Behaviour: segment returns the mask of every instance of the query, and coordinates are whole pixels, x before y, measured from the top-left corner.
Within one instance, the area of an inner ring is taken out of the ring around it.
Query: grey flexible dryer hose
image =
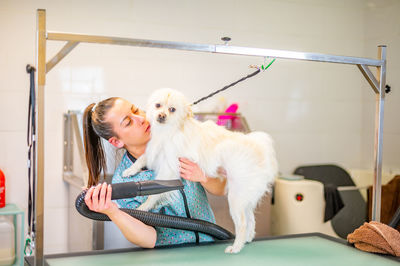
[[[212,236],[220,240],[234,239],[234,235],[225,229],[215,224],[202,220],[154,213],[131,209],[120,208],[124,212],[148,225],[156,227],[165,227],[184,230],[201,232]],[[124,183],[112,184],[112,199],[117,199],[155,194],[183,188],[183,183],[179,180],[158,181],[129,182]],[[87,190],[84,190],[77,196],[75,204],[77,211],[82,215],[90,219],[104,221],[110,221],[109,216],[89,210],[84,200]]]

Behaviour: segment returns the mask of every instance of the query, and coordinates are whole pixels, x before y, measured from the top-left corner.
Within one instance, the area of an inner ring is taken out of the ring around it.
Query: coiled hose
[[[138,210],[121,208],[122,211],[150,226],[159,227],[164,227],[199,232],[207,234],[221,240],[233,239],[234,235],[225,229],[215,224],[202,220],[161,214],[142,211]],[[124,183],[112,184],[112,195],[111,199],[118,199],[155,194],[183,188],[183,183],[179,180],[170,180],[166,181],[160,180],[156,181],[128,182]],[[83,190],[76,198],[75,205],[78,212],[85,217],[95,220],[106,221],[110,221],[109,216],[89,210],[84,200],[87,190]]]

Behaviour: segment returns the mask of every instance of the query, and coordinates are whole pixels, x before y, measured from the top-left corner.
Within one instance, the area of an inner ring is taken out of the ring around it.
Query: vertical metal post
[[[385,93],[386,79],[386,46],[381,44],[378,48],[378,58],[384,61],[383,65],[378,67],[377,68],[378,73],[377,73],[379,85],[379,90],[376,96],[376,104],[375,127],[375,134],[374,157],[375,162],[374,167],[374,176],[372,206],[372,220],[375,221],[380,222],[381,206],[381,189],[382,167],[382,157],[383,135],[383,128],[384,106]]]
[[[71,112],[66,113],[68,114],[64,114],[64,153],[63,164],[64,162],[63,168],[63,172],[69,174],[73,173],[73,134],[71,116]]]
[[[44,122],[44,105],[45,107],[44,98],[44,92],[46,73],[46,11],[42,9],[37,9],[37,43],[36,50],[37,86],[38,91],[37,100],[37,170],[36,181],[35,218],[36,222],[35,226],[36,230],[35,251],[35,260],[34,265],[44,265],[43,252],[43,236],[44,214],[44,135],[45,131]]]

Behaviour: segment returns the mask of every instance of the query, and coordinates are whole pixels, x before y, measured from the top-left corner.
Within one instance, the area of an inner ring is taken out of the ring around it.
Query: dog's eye
[[[173,107],[171,107],[170,106],[169,111],[173,113],[174,112],[177,110]]]
[[[161,104],[160,103],[156,103],[155,106],[156,108],[160,108],[161,106]]]

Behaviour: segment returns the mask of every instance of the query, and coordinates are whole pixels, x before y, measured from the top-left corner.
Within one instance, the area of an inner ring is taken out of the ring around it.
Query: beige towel
[[[372,222],[366,223],[347,236],[348,242],[352,244],[357,248],[364,251],[377,253],[388,254],[400,257],[400,233],[396,230],[388,225],[377,222],[371,221]]]

